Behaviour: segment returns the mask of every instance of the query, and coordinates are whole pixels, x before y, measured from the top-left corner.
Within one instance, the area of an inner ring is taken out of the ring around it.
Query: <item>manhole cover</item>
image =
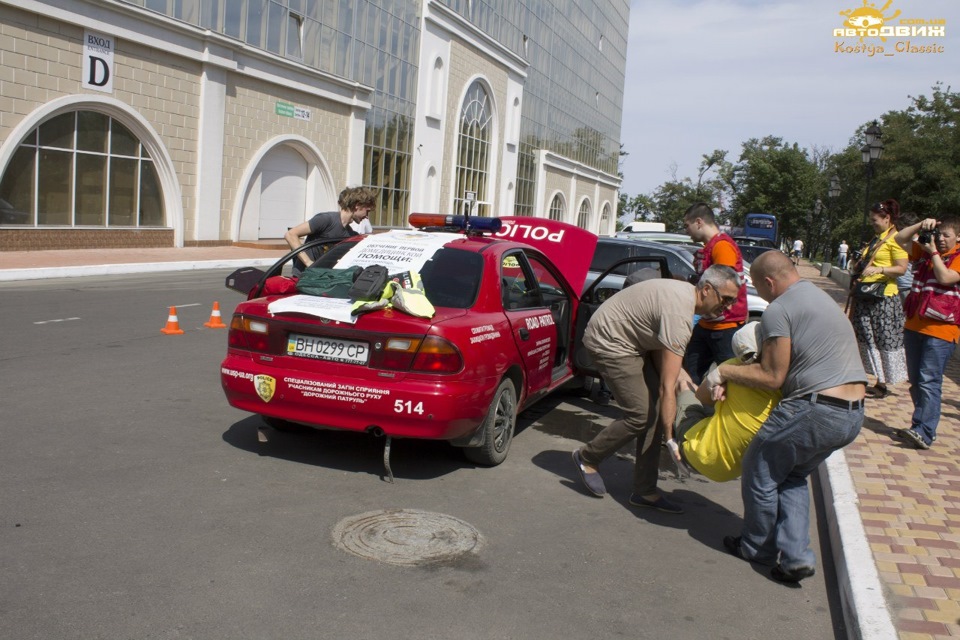
[[[336,546],[356,556],[396,565],[421,565],[449,561],[465,554],[478,551],[482,543],[482,536],[475,528],[463,521],[445,514],[403,509],[375,511],[348,517],[340,521],[333,529],[333,539]]]

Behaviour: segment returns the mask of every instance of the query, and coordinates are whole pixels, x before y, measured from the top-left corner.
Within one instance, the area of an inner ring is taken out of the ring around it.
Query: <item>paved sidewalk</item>
[[[960,358],[953,358],[943,384],[944,409],[936,444],[928,451],[919,451],[891,437],[893,429],[908,426],[912,408],[906,383],[892,387],[893,394],[882,400],[868,400],[866,423],[857,441],[822,466],[820,477],[850,637],[873,639],[927,640],[960,637],[960,411]],[[158,271],[269,265],[282,256],[284,251],[235,247],[160,249],[67,250],[34,252],[0,252],[0,281]],[[831,295],[841,305],[846,298],[845,291],[811,264],[803,263],[799,272]]]
[[[0,252],[0,281],[12,281],[48,278],[187,270],[270,265],[285,254],[285,249],[262,249],[233,246],[212,247],[79,250],[21,251]]]
[[[883,400],[867,400],[867,420],[858,439],[843,451],[866,538],[875,565],[886,607],[900,640],[960,638],[960,461],[960,358],[954,356],[949,363],[943,382],[943,410],[936,443],[930,450],[921,451],[893,437],[893,429],[909,427],[912,406],[907,383],[890,386],[893,393]],[[842,305],[846,298],[846,291],[828,278],[820,277],[818,268],[805,264],[800,269],[802,275],[826,291]],[[870,620],[860,619],[860,628],[870,627]],[[834,515],[841,513],[842,505],[834,504]],[[843,548],[844,553],[850,563],[850,550]],[[864,567],[848,567],[852,572]]]

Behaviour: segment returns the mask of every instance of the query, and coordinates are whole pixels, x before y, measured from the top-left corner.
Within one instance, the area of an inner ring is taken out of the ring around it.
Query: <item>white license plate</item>
[[[365,365],[369,359],[369,347],[367,343],[330,338],[321,338],[297,334],[288,335],[287,354],[293,356]]]

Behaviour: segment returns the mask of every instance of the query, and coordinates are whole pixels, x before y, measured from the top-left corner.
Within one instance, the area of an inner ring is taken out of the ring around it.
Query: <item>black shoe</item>
[[[629,500],[629,504],[635,506],[655,509],[666,513],[677,514],[683,514],[684,510],[679,504],[669,500],[661,494],[657,499],[652,501],[648,500],[637,494],[632,494]]]
[[[772,569],[770,574],[772,578],[780,582],[789,583],[797,583],[806,578],[813,576],[815,573],[815,568],[811,566],[799,566],[792,569],[785,569],[779,564]]]
[[[723,539],[723,545],[730,554],[740,559],[749,561],[743,554],[741,546],[742,537],[738,536],[737,537],[731,536],[725,536]]]

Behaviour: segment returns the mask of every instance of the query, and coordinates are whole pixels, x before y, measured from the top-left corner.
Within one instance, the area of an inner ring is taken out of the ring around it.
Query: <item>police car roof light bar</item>
[[[500,218],[488,218],[475,216],[411,213],[408,218],[409,224],[418,229],[441,229],[455,231],[465,231],[469,234],[486,232],[496,233],[503,227]]]

